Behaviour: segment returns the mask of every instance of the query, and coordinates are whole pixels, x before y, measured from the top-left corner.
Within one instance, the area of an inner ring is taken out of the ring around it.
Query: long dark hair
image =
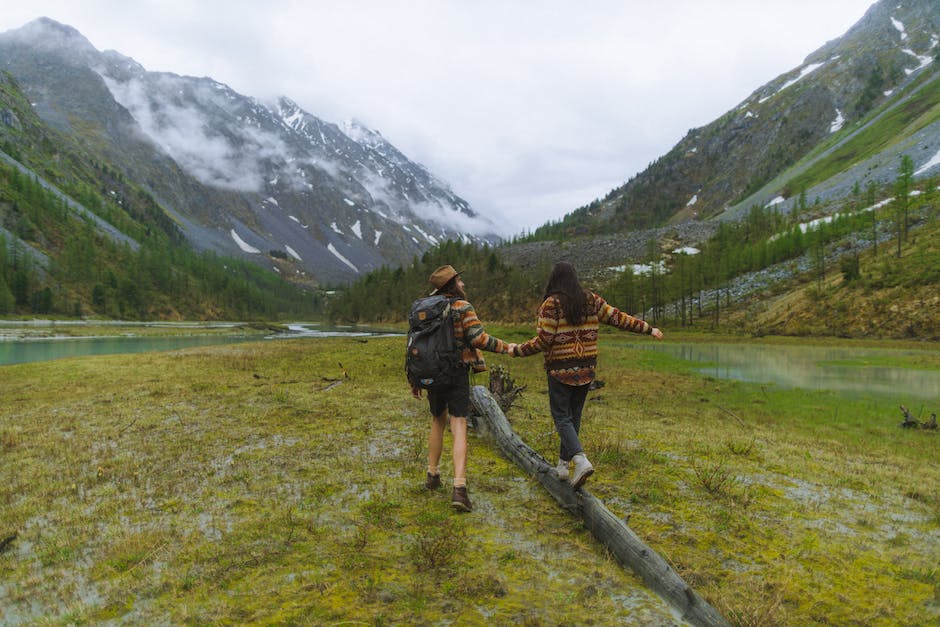
[[[558,297],[568,323],[577,326],[583,322],[585,315],[585,307],[587,300],[587,296],[579,281],[574,267],[568,262],[560,261],[555,264],[547,282],[543,298],[546,299],[552,296]]]

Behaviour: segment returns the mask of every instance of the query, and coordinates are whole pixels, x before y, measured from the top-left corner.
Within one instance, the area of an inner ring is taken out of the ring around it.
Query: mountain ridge
[[[76,29],[42,17],[17,30],[0,34],[0,57],[34,103],[41,118],[64,132],[80,135],[100,159],[121,164],[129,176],[142,182],[164,207],[194,248],[249,259],[302,284],[343,283],[380,266],[403,263],[440,241],[457,237],[482,244],[498,242],[495,227],[424,167],[414,163],[378,134],[359,124],[353,126],[360,141],[348,137],[338,125],[322,121],[285,96],[270,105],[243,95],[212,79],[148,71],[132,59],[114,51],[98,52]]]
[[[666,153],[601,199],[569,213],[563,219],[535,230],[541,238],[606,233],[657,227],[676,222],[738,218],[753,205],[763,206],[781,194],[789,201],[804,191],[814,199],[814,189],[787,189],[786,178],[774,188],[770,184],[834,134],[846,135],[871,112],[886,106],[896,106],[899,92],[926,74],[936,78],[940,48],[940,4],[926,0],[913,0],[903,3],[880,1],[841,37],[831,40],[805,57],[804,62],[753,90],[750,95],[711,123],[691,130]],[[928,155],[916,154],[918,168],[940,149],[940,127],[934,118],[927,132],[921,135],[919,149],[930,151]],[[893,179],[898,166],[885,160],[869,170],[858,168],[862,185],[871,179],[882,184]]]

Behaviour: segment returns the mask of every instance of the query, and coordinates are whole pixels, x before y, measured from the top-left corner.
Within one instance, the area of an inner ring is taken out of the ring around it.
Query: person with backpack
[[[537,336],[519,345],[512,352],[512,356],[530,356],[540,352],[544,354],[545,368],[547,372],[550,412],[561,441],[556,474],[560,480],[568,480],[573,489],[578,489],[595,470],[586,456],[579,438],[583,408],[590,385],[594,381],[598,350],[598,331],[600,322],[628,331],[650,335],[657,339],[663,339],[662,332],[641,319],[635,318],[610,305],[599,295],[581,286],[575,269],[569,262],[557,262],[553,268],[544,291],[543,301],[538,311]],[[569,474],[569,463],[573,463],[573,469]]]
[[[486,369],[481,350],[504,354],[511,352],[516,345],[488,335],[466,295],[465,286],[459,272],[449,264],[436,269],[428,279],[435,288],[428,297],[415,301],[409,319],[409,334],[406,361],[407,376],[414,398],[421,399],[423,390],[427,391],[430,412],[432,416],[428,441],[428,465],[425,487],[431,490],[439,489],[442,484],[439,468],[443,447],[443,437],[448,417],[453,440],[453,486],[451,504],[459,512],[471,512],[472,505],[468,495],[466,475],[467,457],[467,417],[470,407],[469,371],[481,372]]]

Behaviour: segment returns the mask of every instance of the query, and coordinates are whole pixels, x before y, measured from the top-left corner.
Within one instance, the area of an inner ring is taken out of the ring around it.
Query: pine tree
[[[913,160],[907,155],[902,155],[898,177],[895,183],[895,214],[897,238],[897,257],[901,258],[901,251],[902,237],[907,240],[908,218],[910,199],[909,201],[914,169]]]

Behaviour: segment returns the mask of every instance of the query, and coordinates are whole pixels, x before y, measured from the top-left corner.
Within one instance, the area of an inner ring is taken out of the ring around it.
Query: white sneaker
[[[558,463],[555,468],[555,472],[558,479],[564,481],[569,478],[569,471],[568,466],[569,462],[559,459]]]
[[[573,489],[576,489],[583,485],[586,480],[594,471],[593,466],[583,453],[575,455],[572,460],[574,464],[574,470],[573,474],[570,478],[570,483]]]

